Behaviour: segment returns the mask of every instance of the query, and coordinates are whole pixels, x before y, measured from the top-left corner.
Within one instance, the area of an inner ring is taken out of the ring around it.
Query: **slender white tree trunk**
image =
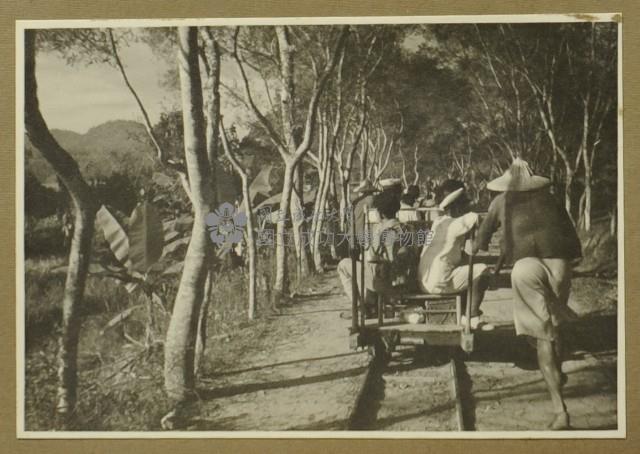
[[[74,201],[75,219],[63,300],[62,329],[58,347],[58,383],[56,411],[58,416],[58,426],[64,429],[73,424],[72,419],[77,400],[77,358],[79,335],[81,325],[80,314],[80,306],[82,302],[91,254],[91,245],[94,231],[95,211],[93,207],[83,207],[72,194]]]
[[[293,182],[293,176],[294,168],[291,161],[285,163],[284,179],[277,224],[276,239],[276,275],[273,289],[275,305],[289,291],[289,282],[287,274],[286,247],[287,238],[286,235],[286,221],[290,204]]]
[[[328,148],[324,153],[323,160],[320,186],[318,189],[319,195],[317,204],[315,209],[318,214],[314,227],[312,231],[313,235],[313,254],[314,264],[316,271],[320,272],[324,271],[322,259],[320,252],[320,244],[323,228],[326,222],[326,214],[327,198],[330,186],[330,180],[332,176],[332,158],[329,154]]]
[[[326,182],[326,167],[327,145],[327,136],[328,130],[324,116],[319,126],[318,143],[318,160],[316,168],[318,173],[318,187],[315,195],[312,220],[311,225],[311,235],[310,242],[312,255],[314,262],[314,267],[316,272],[321,272],[322,268],[319,264],[317,257],[319,254],[319,246],[320,236],[318,232],[321,225],[321,218],[324,214],[322,202],[323,189]]]
[[[243,202],[247,220],[246,228],[249,272],[249,288],[248,311],[248,319],[253,320],[256,316],[256,290],[257,268],[257,261],[256,242],[253,218],[253,210],[250,195],[250,184],[247,175],[241,176],[242,182]]]
[[[197,380],[201,369],[202,362],[206,348],[207,332],[207,325],[209,309],[211,303],[211,299],[213,286],[213,269],[210,269],[208,273],[205,285],[204,299],[201,305],[198,321],[195,352],[194,369],[194,375]]]
[[[70,428],[73,423],[72,417],[74,413],[77,400],[77,357],[80,322],[79,309],[83,299],[90,260],[95,218],[97,207],[92,191],[83,178],[76,162],[67,151],[62,148],[51,134],[40,111],[35,70],[35,46],[36,32],[28,29],[25,33],[25,127],[26,133],[34,147],[39,150],[67,189],[73,201],[75,219],[62,304],[62,329],[59,341],[58,361],[58,382],[56,412],[56,426],[62,430]]]
[[[581,148],[581,152],[584,169],[584,184],[585,186],[583,194],[584,198],[584,205],[581,214],[582,225],[585,231],[590,231],[591,225],[591,197],[592,175],[588,147],[590,117],[589,106],[589,95],[584,102],[583,113],[583,130]]]
[[[205,295],[205,284],[208,273],[212,246],[206,229],[205,218],[212,209],[213,189],[207,153],[203,107],[202,88],[198,58],[198,35],[196,27],[179,27],[177,32],[179,45],[178,58],[183,114],[184,140],[184,148],[195,215],[191,238],[186,255],[182,274],[176,297],[165,344],[165,358],[164,371],[165,387],[167,394],[176,406],[189,400],[194,397],[195,385],[194,369],[195,359],[195,346],[201,305]]]
[[[256,291],[257,269],[257,261],[256,238],[254,227],[253,209],[250,191],[249,173],[236,158],[231,149],[227,140],[226,133],[221,121],[219,128],[225,154],[240,177],[242,185],[243,203],[247,221],[246,228],[246,236],[248,255],[249,277],[248,319],[253,320],[256,316]]]
[[[211,201],[212,207],[217,207],[219,203],[218,196],[218,186],[217,173],[219,149],[218,133],[220,124],[220,96],[219,92],[220,76],[220,49],[209,29],[204,34],[207,38],[210,49],[209,53],[208,78],[209,97],[206,112],[206,137],[207,155],[211,178],[211,186],[213,190]],[[215,258],[212,253],[208,264],[209,268],[204,298],[199,315],[194,370],[194,376],[198,377],[201,363],[205,353],[209,308],[211,304],[213,283],[213,269],[215,265]]]
[[[309,252],[309,232],[307,232],[304,208],[304,186],[302,161],[299,161],[294,172],[293,186],[296,190],[291,193],[290,213],[292,224],[292,230],[298,266],[298,278],[308,275],[310,269]]]
[[[575,223],[573,214],[572,213],[572,196],[571,192],[573,183],[574,173],[572,169],[568,165],[566,168],[566,173],[564,183],[564,188],[565,208],[571,220]]]

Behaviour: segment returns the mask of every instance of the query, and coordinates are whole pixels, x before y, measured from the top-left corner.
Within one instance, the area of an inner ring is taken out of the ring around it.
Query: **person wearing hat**
[[[373,186],[369,180],[365,179],[354,189],[356,195],[355,199],[358,200],[353,208],[354,212],[355,226],[354,224],[355,233],[357,238],[364,238],[365,230],[365,207],[370,208],[373,206],[373,201],[374,195],[378,190]]]
[[[575,318],[576,314],[567,306],[571,282],[571,260],[581,257],[581,246],[575,229],[565,209],[557,202],[549,191],[550,179],[534,175],[527,163],[518,157],[504,174],[488,183],[487,189],[501,193],[491,202],[487,215],[479,229],[473,250],[487,250],[492,235],[499,227],[503,227],[502,252],[507,263],[513,263],[511,278],[513,293],[513,312],[516,334],[528,336],[535,339],[539,367],[550,394],[555,415],[549,427],[555,431],[570,428],[569,417],[562,395],[562,387],[566,378],[561,369],[560,333],[558,327],[561,322]]]
[[[464,264],[463,250],[465,245],[467,233],[478,224],[478,214],[469,211],[469,201],[465,194],[464,184],[460,180],[445,180],[438,190],[440,202],[439,207],[445,212],[433,222],[432,229],[433,236],[430,243],[424,246],[419,260],[418,271],[419,285],[422,291],[433,294],[450,293],[456,293],[467,289],[469,285],[469,266]],[[470,312],[470,324],[473,329],[492,330],[494,325],[480,321],[480,305],[489,284],[488,269],[485,264],[476,264],[473,268],[472,284],[473,288]]]
[[[355,248],[359,251],[359,245],[365,236],[365,207],[368,211],[373,205],[374,194],[379,191],[368,179],[364,179],[360,183],[354,190],[356,203],[353,207],[354,232],[356,237]],[[343,285],[348,296],[351,296],[352,264],[352,259],[349,257],[341,260],[338,264],[337,270],[340,280]],[[373,288],[366,288],[365,297],[370,306],[376,304],[377,296]],[[365,263],[365,280],[367,283],[371,282],[371,277],[373,273],[372,264]],[[360,261],[356,261],[357,276],[360,276],[362,263]],[[351,313],[345,312],[340,314],[340,318],[349,318]],[[351,218],[347,221],[351,224]]]
[[[403,223],[418,221],[420,220],[418,213],[414,208],[416,208],[416,203],[419,197],[419,188],[415,185],[409,185],[400,198],[400,210],[397,216],[399,221]]]
[[[392,291],[392,283],[401,273],[396,270],[395,264],[402,268],[406,262],[406,248],[401,248],[401,240],[404,232],[400,223],[395,216],[399,208],[399,203],[393,193],[383,191],[373,196],[372,207],[376,209],[380,216],[380,221],[372,230],[369,246],[365,251],[364,278],[365,296],[364,307],[368,315],[373,317],[377,308],[377,296],[380,292],[384,293]],[[352,258],[345,258],[339,262],[337,269],[338,274],[346,295],[351,297],[353,279],[356,278],[359,296],[362,287],[361,276],[362,265],[360,261],[356,262],[356,276],[352,276]],[[380,263],[392,265],[390,274],[384,275],[380,271],[384,269]],[[340,318],[349,318],[349,314],[342,313]]]
[[[379,185],[382,192],[386,192],[393,195],[397,200],[399,204],[401,197],[403,193],[402,180],[399,178],[387,178],[385,179],[379,180]]]
[[[388,178],[379,180],[379,185],[383,191],[388,190],[399,191],[400,195],[402,192],[402,180],[399,178],[395,178],[391,177],[393,178]]]

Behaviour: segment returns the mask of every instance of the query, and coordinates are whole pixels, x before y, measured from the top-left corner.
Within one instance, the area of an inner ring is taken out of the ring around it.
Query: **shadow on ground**
[[[586,315],[575,321],[563,325],[561,331],[566,353],[565,360],[581,358],[584,352],[595,353],[617,349],[617,315]],[[537,363],[535,349],[531,347],[523,336],[516,336],[513,325],[497,326],[493,332],[478,332],[475,336],[475,350],[469,357],[469,361],[488,362],[511,362],[525,369],[537,369]]]
[[[357,367],[350,369],[330,373],[311,376],[280,380],[269,382],[257,382],[234,385],[212,389],[203,390],[198,394],[203,401],[219,398],[260,391],[293,387],[317,383],[325,381],[331,381],[343,378],[357,376],[365,372],[367,367]]]
[[[474,351],[464,359],[468,361],[490,363],[513,363],[524,370],[533,370],[538,368],[535,348],[529,345],[525,337],[516,335],[512,324],[498,326],[492,332],[476,332],[474,338]],[[582,359],[585,354],[596,354],[602,352],[609,352],[617,349],[617,322],[616,315],[592,315],[583,317],[562,327],[562,331],[565,347],[565,360]],[[450,360],[452,352],[443,348],[433,349],[426,347],[419,347],[398,352],[395,364],[388,370],[401,372],[431,366],[444,364]]]

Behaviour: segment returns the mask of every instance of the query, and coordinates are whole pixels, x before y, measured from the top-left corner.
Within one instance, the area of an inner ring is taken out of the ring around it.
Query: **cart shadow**
[[[522,369],[529,370],[538,370],[536,350],[529,344],[524,336],[517,336],[513,324],[497,325],[493,331],[486,332],[480,331],[474,334],[474,351],[466,356],[465,360],[484,363],[511,363]],[[586,354],[595,354],[603,352],[617,351],[617,318],[616,314],[610,315],[595,314],[582,317],[575,321],[563,325],[561,332],[563,337],[565,351],[563,360],[572,360],[583,359]],[[388,367],[388,371],[395,372],[408,371],[426,367],[443,365],[451,359],[453,352],[445,348],[418,347],[404,350],[400,350],[395,353],[393,364]]]
[[[577,320],[562,325],[561,331],[565,350],[565,359],[578,359],[584,357],[584,352],[595,353],[606,351],[617,350],[617,315],[585,315]],[[516,336],[513,325],[497,326],[495,330],[487,332],[477,332],[474,337],[474,350],[469,356],[467,360],[481,362],[511,362],[525,369],[537,369],[537,361],[535,348],[531,347],[524,336]]]
[[[327,360],[350,356],[362,355],[361,352],[352,351],[352,352],[343,353],[332,355],[318,357],[304,358],[294,360],[268,364],[228,371],[208,374],[203,376],[200,380],[210,380],[225,376],[243,374],[243,373],[257,371],[302,363],[311,363],[311,362]]]
[[[238,395],[283,388],[288,388],[342,379],[344,378],[357,376],[363,374],[367,368],[363,366],[335,372],[307,377],[298,377],[268,382],[254,382],[227,386],[218,388],[206,389],[199,391],[200,400],[206,401],[226,397],[230,397]]]

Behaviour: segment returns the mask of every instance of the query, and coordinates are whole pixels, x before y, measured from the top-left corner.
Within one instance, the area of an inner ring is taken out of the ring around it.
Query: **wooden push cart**
[[[398,345],[420,345],[438,347],[453,347],[460,346],[463,351],[470,352],[474,349],[473,336],[470,326],[470,311],[472,294],[471,285],[467,291],[448,294],[402,293],[391,295],[377,294],[377,319],[366,319],[365,296],[365,278],[366,244],[357,247],[355,235],[353,209],[352,214],[351,225],[350,246],[352,265],[352,322],[350,330],[350,346],[354,349],[360,347],[383,347],[385,353],[390,353]],[[374,218],[373,223],[376,223],[375,215],[370,217],[368,207],[364,207],[366,232],[371,230],[370,218]],[[356,259],[364,265],[360,267],[361,276],[359,280],[362,284],[358,290],[356,275]],[[466,295],[467,300],[466,309],[466,322],[462,324],[462,315],[463,299]],[[469,282],[473,281],[473,257],[469,256]],[[417,209],[425,212],[427,219],[432,218],[434,209]],[[370,259],[368,263],[376,263]]]

